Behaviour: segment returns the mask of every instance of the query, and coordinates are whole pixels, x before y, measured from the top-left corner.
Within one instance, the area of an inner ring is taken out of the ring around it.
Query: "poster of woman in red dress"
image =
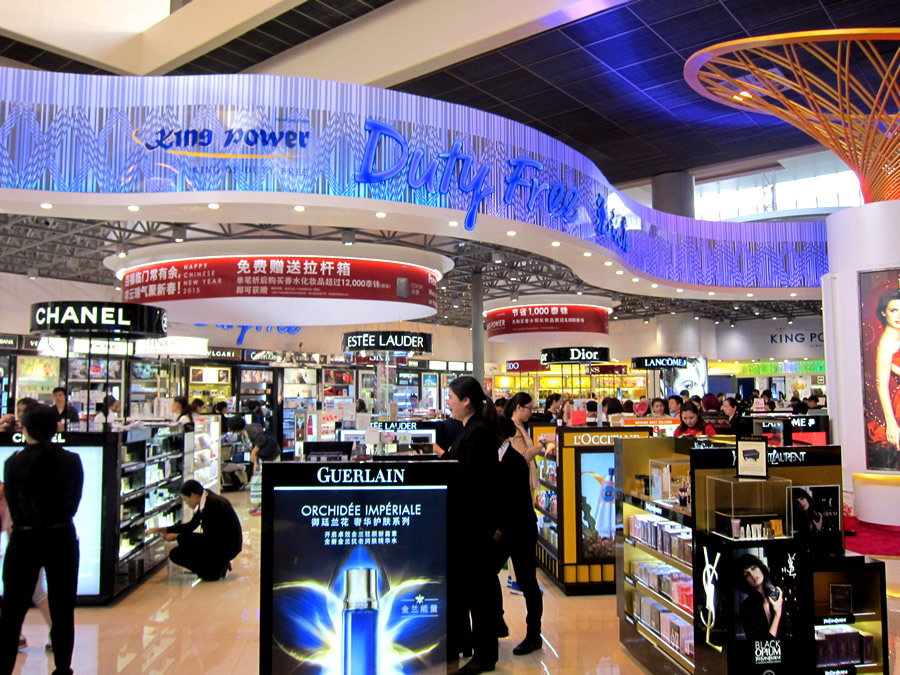
[[[861,331],[864,383],[863,400],[866,426],[867,469],[874,470],[900,471],[900,371],[900,269],[860,273]]]

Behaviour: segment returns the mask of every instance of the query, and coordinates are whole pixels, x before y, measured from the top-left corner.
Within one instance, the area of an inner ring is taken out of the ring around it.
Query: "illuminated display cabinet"
[[[888,673],[888,650],[884,563],[857,557],[843,557],[841,454],[839,446],[805,447],[789,452],[770,452],[769,479],[735,479],[734,448],[725,438],[700,449],[687,437],[615,440],[618,533],[616,552],[616,589],[621,641],[652,673],[765,674]]]
[[[168,548],[161,536],[146,537],[145,531],[150,528],[182,522],[182,504],[178,489],[183,479],[185,434],[163,434],[152,436],[150,428],[124,432],[106,433],[67,433],[59,441],[65,448],[80,455],[84,472],[82,499],[74,519],[80,543],[80,554],[77,602],[81,605],[104,604],[134,585],[166,559]],[[7,458],[24,447],[24,438],[19,434],[0,434],[0,479]]]
[[[538,534],[537,555],[540,564],[551,578],[568,594],[614,593],[615,533],[616,529],[614,439],[623,437],[648,438],[653,430],[649,428],[562,427],[535,425],[531,429],[533,442],[543,439],[546,443],[544,452],[535,458],[539,481],[535,494],[535,506],[538,516]]]

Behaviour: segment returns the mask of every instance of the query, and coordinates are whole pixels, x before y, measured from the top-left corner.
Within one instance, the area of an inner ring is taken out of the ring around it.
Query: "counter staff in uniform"
[[[74,644],[74,611],[77,589],[79,558],[79,545],[73,520],[81,499],[84,479],[80,456],[50,442],[57,430],[56,411],[50,407],[35,404],[24,411],[22,420],[26,441],[26,448],[9,458],[5,465],[5,492],[13,522],[13,531],[4,557],[3,572],[4,593],[0,615],[0,673],[8,675],[14,670],[20,631],[41,567],[45,568],[52,626],[50,633],[56,668],[53,675],[72,674],[71,663]]]
[[[188,569],[205,581],[213,581],[223,578],[231,567],[230,562],[242,551],[243,537],[240,521],[229,500],[203,488],[197,480],[188,480],[182,486],[180,491],[185,504],[195,510],[191,521],[162,528],[147,529],[147,535],[162,534],[167,541],[178,541],[178,546],[171,551],[169,557],[171,561]],[[193,532],[202,525],[202,533]]]
[[[55,387],[52,392],[54,404],[52,408],[56,413],[57,430],[62,431],[66,429],[67,424],[71,422],[75,423],[79,422],[79,413],[72,405],[67,403],[67,392],[65,388],[61,387]]]

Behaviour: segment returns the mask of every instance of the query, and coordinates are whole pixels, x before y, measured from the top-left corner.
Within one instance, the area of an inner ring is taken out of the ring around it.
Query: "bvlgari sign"
[[[396,331],[355,331],[357,332],[344,333],[342,337],[342,351],[347,352],[370,350],[397,351],[427,353],[432,352],[432,335],[427,333]]]
[[[165,337],[167,332],[167,318],[165,309],[153,306],[124,303],[112,303],[73,301],[54,301],[31,305],[31,332],[41,335],[80,336],[105,336],[127,338],[152,338]]]

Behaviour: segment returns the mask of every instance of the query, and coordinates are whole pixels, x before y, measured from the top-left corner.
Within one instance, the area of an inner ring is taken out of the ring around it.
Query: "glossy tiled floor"
[[[122,600],[108,607],[78,609],[76,613],[77,633],[73,666],[78,675],[146,674],[150,675],[179,674],[251,675],[258,672],[259,519],[248,516],[247,493],[226,493],[234,502],[245,528],[245,547],[226,580],[212,583],[196,583],[193,576],[182,575],[170,577],[165,565]],[[545,589],[544,652],[514,658],[510,651],[524,635],[524,603],[521,597],[506,597],[505,605],[512,636],[501,642],[501,661],[496,672],[535,673],[582,673],[635,675],[646,673],[619,644],[614,597],[567,598],[548,582],[541,582]],[[24,631],[31,647],[19,657],[16,673],[43,675],[52,671],[52,655],[44,654],[47,630],[36,610],[30,611]]]
[[[230,494],[245,527],[245,545],[226,581],[199,584],[191,575],[170,575],[165,565],[122,600],[108,607],[77,609],[76,647],[73,666],[78,675],[146,675],[180,674],[251,675],[258,672],[259,519],[248,516],[248,493]],[[542,652],[520,657],[512,657],[511,650],[524,634],[524,603],[521,597],[505,597],[506,617],[513,635],[502,642],[497,673],[632,675],[647,673],[619,644],[614,597],[565,597],[555,586],[543,579],[545,604],[544,625],[545,646]],[[31,647],[20,656],[15,673],[45,675],[53,670],[52,655],[44,654],[47,630],[36,610],[30,611],[24,631]],[[900,636],[900,561],[887,561],[890,617],[892,637]]]

